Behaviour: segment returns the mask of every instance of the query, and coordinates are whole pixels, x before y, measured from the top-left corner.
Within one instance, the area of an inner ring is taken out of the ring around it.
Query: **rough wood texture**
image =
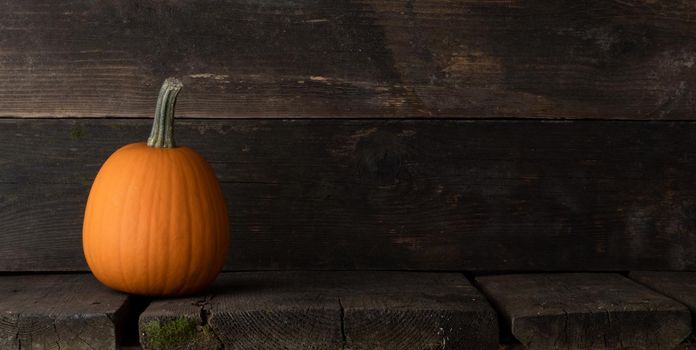
[[[223,346],[228,349],[338,349],[341,343],[341,308],[335,297],[326,294],[324,289],[317,289],[310,274],[286,272],[282,273],[228,273],[220,275],[213,288],[208,294],[190,298],[171,299],[152,302],[140,318],[141,343],[145,349],[155,348],[162,335],[151,329],[165,328],[183,319],[195,320],[187,326],[194,332],[186,331],[182,337],[179,331],[169,333],[167,338],[177,340],[170,345],[177,346],[214,348]]]
[[[512,334],[524,345],[530,349],[598,349],[602,348],[673,349],[691,333],[691,317],[686,307],[669,298],[648,289],[618,274],[597,274],[579,273],[575,274],[544,274],[492,276],[478,277],[476,281],[511,327]]]
[[[91,275],[84,274],[76,275],[30,275],[0,276],[0,349],[116,349],[118,339],[121,335],[128,307],[126,295],[116,293],[100,285]]]
[[[696,272],[673,272],[641,271],[630,272],[629,277],[634,280],[674,299],[688,306],[692,313],[696,314]]]
[[[635,271],[629,273],[629,277],[635,281],[674,299],[685,305],[691,310],[692,316],[692,328],[696,317],[696,272],[679,272],[657,271]],[[688,339],[674,350],[692,350],[696,349],[696,333],[693,332]]]
[[[179,105],[179,114],[190,117],[298,116],[361,117],[533,117],[564,118],[693,119],[696,106],[695,2],[687,0],[665,1],[639,0],[607,1],[455,1],[441,0],[407,1],[362,0],[284,1],[204,1],[12,0],[0,2],[0,116],[47,117],[151,116],[158,85],[169,74],[183,77],[187,86]]]
[[[383,272],[381,273],[346,273],[338,279],[341,283],[340,300],[343,311],[343,327],[346,340],[345,348],[355,350],[446,349],[498,349],[498,323],[496,315],[483,296],[460,274],[408,273]]]
[[[200,151],[211,163],[222,183],[229,207],[232,241],[228,270],[295,269],[540,270],[597,270],[696,269],[696,183],[693,178],[696,155],[696,123],[678,123],[494,121],[278,120],[181,120],[176,127],[177,142]],[[81,247],[81,227],[84,205],[92,179],[109,154],[125,143],[142,140],[149,134],[150,120],[0,120],[0,270],[86,270]]]
[[[197,297],[154,301],[140,317],[142,343],[145,348],[152,348],[164,334],[178,342],[166,345],[197,348],[256,349],[390,349],[497,349],[497,322],[495,314],[484,298],[462,275],[454,274],[381,272],[266,272],[262,273],[226,273],[221,275],[213,288],[208,294]],[[180,331],[165,333],[161,330],[174,328]],[[188,325],[185,327],[175,327],[176,323]]]

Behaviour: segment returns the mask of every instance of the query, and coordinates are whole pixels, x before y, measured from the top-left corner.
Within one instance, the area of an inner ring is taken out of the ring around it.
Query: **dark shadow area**
[[[129,295],[124,308],[125,315],[121,318],[116,319],[120,321],[116,328],[116,335],[117,343],[122,347],[136,347],[140,345],[139,340],[139,317],[151,303],[151,298],[133,295]]]
[[[501,349],[514,349],[521,347],[521,343],[513,336],[510,323],[502,313],[500,308],[493,299],[489,298],[488,296],[477,282],[476,279],[477,275],[470,272],[463,272],[465,276],[472,284],[486,299],[496,313],[498,322],[499,338],[499,342],[501,346]]]

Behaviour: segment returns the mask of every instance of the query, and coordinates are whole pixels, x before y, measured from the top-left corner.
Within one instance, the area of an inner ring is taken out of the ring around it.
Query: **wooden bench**
[[[391,272],[236,272],[222,274],[210,290],[202,294],[185,298],[139,299],[114,292],[102,286],[88,274],[17,275],[0,277],[0,349],[38,348],[105,349],[134,345],[138,338],[145,349],[363,349],[493,349],[520,344],[529,349],[610,349],[627,348],[672,349],[693,333],[689,309],[690,294],[670,288],[665,280],[675,285],[691,285],[692,276],[632,273],[632,279],[665,291],[664,295],[618,274],[594,273],[499,275],[476,277],[476,287],[463,275],[455,273]]]

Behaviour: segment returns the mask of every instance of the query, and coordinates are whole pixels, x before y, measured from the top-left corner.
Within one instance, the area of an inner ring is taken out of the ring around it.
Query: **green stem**
[[[177,78],[167,78],[164,82],[159,92],[151,134],[147,142],[147,146],[158,148],[171,148],[175,147],[173,135],[174,113],[177,96],[183,85]]]

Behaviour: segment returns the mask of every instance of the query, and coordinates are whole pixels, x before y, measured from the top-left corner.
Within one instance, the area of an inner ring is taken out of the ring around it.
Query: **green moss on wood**
[[[186,318],[179,318],[174,320],[168,321],[162,324],[160,321],[151,321],[144,324],[141,330],[149,347],[159,349],[173,349],[185,346],[190,343],[196,336],[196,321]]]
[[[143,346],[146,349],[159,349],[163,350],[180,349],[210,349],[219,347],[209,326],[199,326],[195,320],[184,317],[162,322],[157,320],[147,322],[141,326]]]

